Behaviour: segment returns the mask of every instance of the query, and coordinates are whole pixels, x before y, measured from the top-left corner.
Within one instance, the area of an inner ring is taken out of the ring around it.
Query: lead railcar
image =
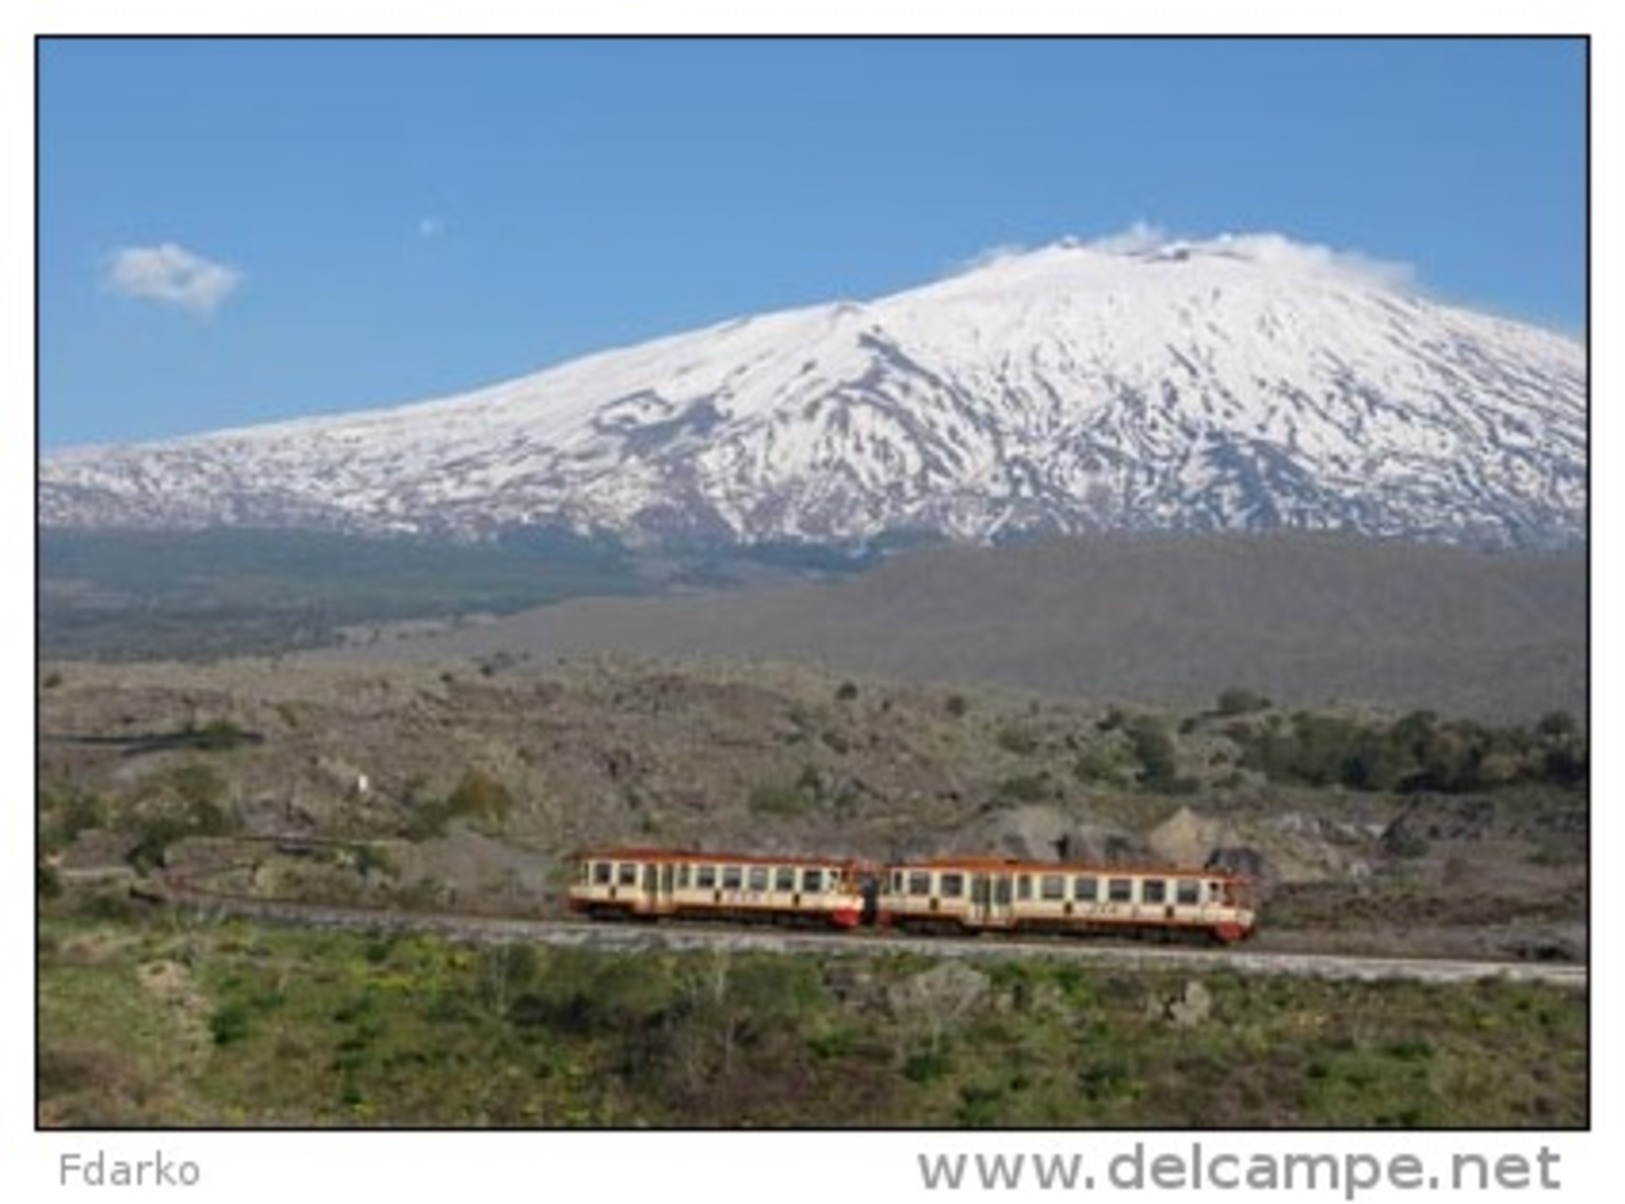
[[[983,857],[948,857],[887,865],[878,902],[878,921],[883,925],[926,931],[1042,931],[1082,934],[1088,933],[1202,935],[1227,944],[1251,935],[1256,921],[1250,879],[1214,868],[1133,867],[1017,861]]]

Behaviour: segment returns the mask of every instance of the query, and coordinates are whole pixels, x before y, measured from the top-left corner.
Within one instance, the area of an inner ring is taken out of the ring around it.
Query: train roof
[[[1243,880],[1247,876],[1221,867],[1176,866],[1164,864],[1135,864],[1056,862],[1001,858],[982,855],[946,856],[887,862],[885,868],[899,870],[922,869],[992,873],[1035,873],[1088,874],[1098,876],[1148,876]]]
[[[573,856],[574,860],[601,860],[703,864],[728,864],[841,868],[871,865],[878,869],[880,865],[860,858],[825,855],[750,853],[722,850],[671,849],[629,846],[606,846],[579,850]]]
[[[675,849],[644,846],[596,846],[575,851],[571,860],[603,860],[685,864],[730,864],[837,868],[869,871],[921,869],[989,873],[1035,873],[1088,874],[1098,876],[1145,876],[1250,881],[1247,875],[1220,867],[1175,866],[1164,864],[1125,864],[1039,861],[976,855],[943,855],[929,858],[879,861],[854,856],[754,853],[726,850]]]

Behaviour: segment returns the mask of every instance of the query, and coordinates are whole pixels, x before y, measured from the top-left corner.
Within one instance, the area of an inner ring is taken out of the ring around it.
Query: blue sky
[[[990,248],[1110,235],[1141,221],[1184,236],[1267,231],[1412,266],[1421,284],[1441,297],[1580,334],[1586,326],[1586,58],[1579,40],[390,40],[41,40],[38,50],[38,410],[41,447],[138,440],[428,399],[523,375],[576,356],[763,310],[883,294],[935,279]]]

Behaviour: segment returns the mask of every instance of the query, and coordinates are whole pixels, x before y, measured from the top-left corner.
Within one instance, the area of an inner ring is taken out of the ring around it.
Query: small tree
[[[1160,791],[1173,790],[1177,781],[1177,762],[1174,742],[1160,723],[1148,716],[1133,721],[1127,729],[1136,757],[1142,763],[1141,781],[1147,788]]]

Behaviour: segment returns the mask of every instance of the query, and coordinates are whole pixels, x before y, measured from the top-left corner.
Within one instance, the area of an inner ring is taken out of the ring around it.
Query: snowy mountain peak
[[[1114,238],[992,253],[942,279],[889,297],[764,314],[581,359],[514,382],[432,402],[125,448],[88,449],[47,458],[40,467],[40,522],[60,526],[292,525],[480,534],[534,523],[613,532],[636,542],[684,538],[859,543],[903,531],[983,541],[1021,533],[1130,529],[1336,528],[1410,537],[1524,544],[1565,543],[1585,538],[1587,385],[1584,348],[1551,332],[1437,304],[1415,291],[1404,269],[1266,233],[1177,240],[1143,228]]]

